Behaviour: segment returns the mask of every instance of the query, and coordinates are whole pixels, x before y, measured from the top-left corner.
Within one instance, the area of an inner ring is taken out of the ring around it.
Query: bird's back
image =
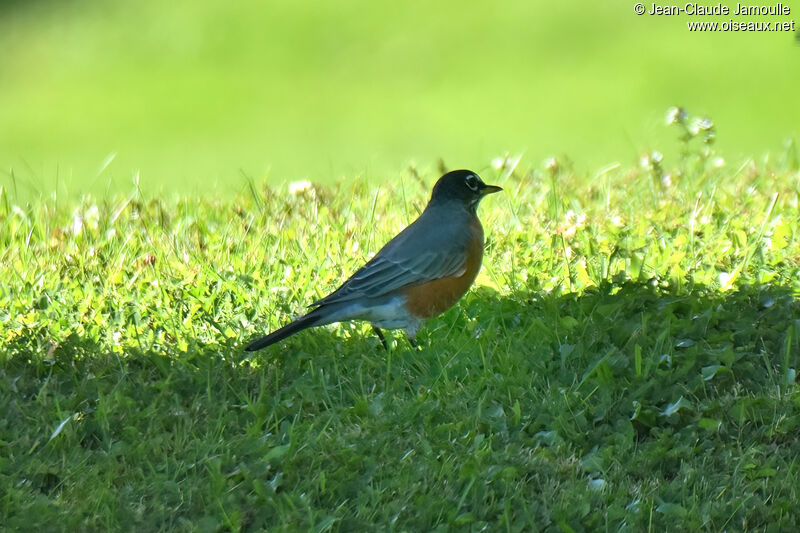
[[[445,204],[441,205],[429,205],[418,218],[386,244],[375,256],[334,292],[311,305],[315,306],[328,305],[366,296],[375,298],[432,280],[460,274],[465,268],[468,251],[478,236],[482,247],[482,230],[476,216],[465,209],[455,209]],[[464,232],[465,227],[474,228],[476,223],[480,232]]]

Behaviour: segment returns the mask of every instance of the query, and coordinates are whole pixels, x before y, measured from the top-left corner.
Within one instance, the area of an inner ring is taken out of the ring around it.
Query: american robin
[[[404,328],[412,346],[416,346],[415,335],[423,320],[440,314],[455,304],[473,283],[481,266],[484,238],[483,229],[476,212],[480,200],[485,196],[502,190],[499,186],[486,185],[477,174],[468,170],[456,170],[443,175],[436,183],[426,208],[418,218],[390,241],[369,261],[332,293],[312,304],[313,310],[268,335],[248,344],[245,351],[259,350],[307,328],[348,320],[368,320],[384,346],[388,347],[380,328],[395,329]]]

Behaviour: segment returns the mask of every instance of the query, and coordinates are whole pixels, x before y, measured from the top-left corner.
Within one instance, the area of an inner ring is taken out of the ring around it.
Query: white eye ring
[[[465,182],[466,184],[471,190],[476,191],[478,190],[478,180],[476,176],[474,175],[470,175],[466,177]]]

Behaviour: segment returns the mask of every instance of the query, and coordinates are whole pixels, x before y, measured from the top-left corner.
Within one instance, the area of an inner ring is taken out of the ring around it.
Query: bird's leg
[[[408,334],[406,336],[412,348],[416,349],[418,348],[418,344],[416,341],[416,337]]]
[[[378,327],[374,326],[372,326],[373,331],[374,331],[379,338],[384,348],[388,351],[389,349],[388,344],[382,332]]]
[[[406,337],[413,349],[417,349],[418,345],[416,341],[416,336],[420,325],[420,321],[414,321],[408,325],[405,329]]]

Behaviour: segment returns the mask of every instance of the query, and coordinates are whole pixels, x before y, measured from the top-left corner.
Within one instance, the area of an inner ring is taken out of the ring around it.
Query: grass
[[[437,173],[410,170],[379,186],[363,179],[289,192],[256,183],[235,198],[149,196],[138,189],[129,195],[69,202],[52,197],[21,205],[7,188],[0,197],[0,527],[11,530],[88,530],[287,531],[418,530],[567,531],[629,530],[786,531],[798,527],[800,398],[796,374],[800,349],[800,222],[797,154],[791,148],[776,160],[721,162],[713,151],[713,132],[676,115],[683,151],[650,155],[637,167],[614,166],[583,176],[558,159],[541,168],[516,159],[499,161],[483,177],[506,188],[479,208],[487,234],[485,265],[477,285],[456,307],[425,324],[415,351],[397,334],[387,354],[364,324],[308,330],[247,360],[240,348],[249,338],[281,324],[337,284],[422,209]]]

